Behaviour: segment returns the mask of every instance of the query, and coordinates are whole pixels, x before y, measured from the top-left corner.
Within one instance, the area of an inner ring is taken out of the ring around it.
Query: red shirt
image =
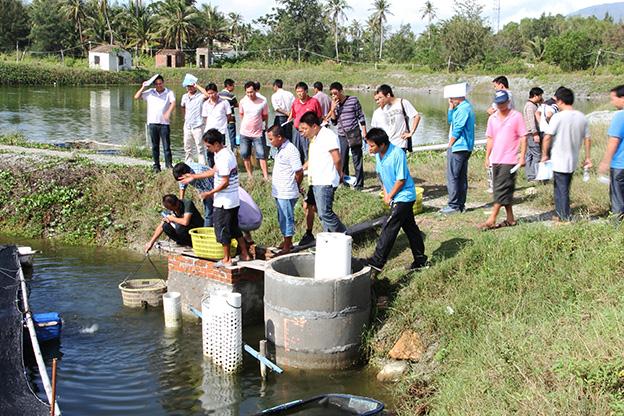
[[[305,103],[301,103],[300,99],[295,99],[292,106],[292,114],[294,121],[294,127],[297,128],[299,127],[300,120],[303,115],[307,112],[312,112],[316,113],[319,118],[323,117],[322,109],[320,104],[314,97],[310,97]]]

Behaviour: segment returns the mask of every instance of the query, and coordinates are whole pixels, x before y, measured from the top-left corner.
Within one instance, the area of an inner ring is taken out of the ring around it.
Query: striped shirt
[[[236,158],[232,152],[227,148],[223,148],[215,154],[215,167],[216,171],[215,180],[215,188],[217,188],[224,182],[223,177],[229,177],[229,183],[226,188],[214,194],[214,207],[230,209],[240,206],[239,191],[239,178]]]
[[[357,97],[351,96],[347,96],[343,103],[338,103],[335,110],[336,119],[333,123],[337,125],[338,135],[342,136],[346,136],[346,132],[353,131],[361,125],[366,126],[366,120],[360,103]]]
[[[274,158],[274,165],[272,175],[272,196],[278,199],[294,199],[298,198],[299,192],[299,188],[295,178],[295,173],[302,170],[299,151],[290,141],[286,140],[279,148]]]
[[[197,189],[198,193],[207,192],[213,189],[213,178],[203,178],[201,179],[195,179],[188,184],[191,185]],[[187,163],[187,164],[191,169],[192,174],[205,172],[211,170],[208,166],[193,162]],[[180,190],[185,190],[187,187],[187,184],[181,183],[183,182],[178,182]]]

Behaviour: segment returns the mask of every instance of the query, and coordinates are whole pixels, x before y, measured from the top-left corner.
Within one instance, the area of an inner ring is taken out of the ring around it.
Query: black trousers
[[[377,267],[382,268],[386,262],[398,235],[400,229],[402,228],[408,239],[414,259],[414,263],[418,265],[424,265],[428,257],[424,254],[425,248],[421,232],[415,222],[413,211],[414,200],[411,202],[395,202],[392,208],[390,215],[382,228],[381,234],[376,246],[375,252],[371,259],[372,264]]]
[[[175,242],[180,245],[187,246],[192,246],[191,238],[189,233],[190,227],[177,224],[167,223],[163,223],[162,227],[164,232],[169,238]]]
[[[553,172],[554,195],[555,207],[556,213],[561,220],[567,221],[571,220],[570,200],[569,195],[571,183],[573,177],[573,173]]]
[[[353,162],[356,180],[355,189],[362,189],[364,185],[363,153],[362,145],[349,146],[346,136],[339,136],[340,149],[342,165],[343,174],[349,176],[349,156],[350,150],[353,157]]]

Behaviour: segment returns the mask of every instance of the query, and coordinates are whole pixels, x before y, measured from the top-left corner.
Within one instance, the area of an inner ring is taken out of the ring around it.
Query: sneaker
[[[428,269],[432,266],[430,261],[426,261],[424,263],[420,263],[412,262],[409,266],[405,267],[407,272],[412,272],[424,270]]]
[[[306,232],[299,242],[298,245],[299,246],[306,246],[315,243],[315,239],[314,235],[310,232]]]
[[[363,260],[366,265],[370,267],[377,272],[381,272],[382,268],[374,263],[371,258],[365,258],[367,259],[363,259]]]
[[[445,206],[438,212],[445,215],[450,215],[459,213],[463,212],[462,210],[456,209],[449,206]]]
[[[153,166],[152,169],[153,173],[157,173],[161,172],[161,170],[160,166]]]

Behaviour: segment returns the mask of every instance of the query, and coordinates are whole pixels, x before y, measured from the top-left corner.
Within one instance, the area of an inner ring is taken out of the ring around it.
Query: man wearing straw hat
[[[450,127],[447,155],[447,174],[448,204],[439,212],[446,215],[464,212],[468,186],[468,162],[474,147],[475,114],[471,104],[466,98],[468,85],[463,83],[445,87],[445,98],[449,98],[448,120]]]

